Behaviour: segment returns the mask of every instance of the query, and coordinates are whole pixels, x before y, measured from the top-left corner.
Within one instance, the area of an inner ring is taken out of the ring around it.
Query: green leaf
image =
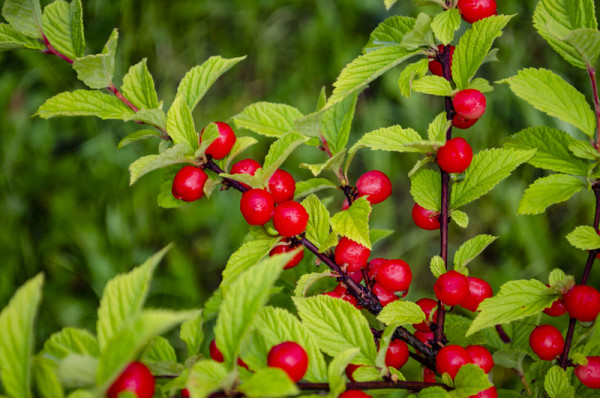
[[[360,366],[359,368],[355,369],[352,375],[354,379],[358,382],[375,381],[381,381],[382,379],[381,372],[374,367],[368,366]]]
[[[567,274],[566,276],[565,272],[560,269],[555,269],[550,272],[549,277],[549,284],[552,286],[567,279]]]
[[[447,116],[445,112],[441,112],[443,113],[438,114],[434,120],[430,124],[428,128],[428,139],[431,141],[435,141],[446,142],[446,133],[448,128],[451,124],[451,121],[447,120]]]
[[[190,148],[188,144],[182,143],[176,145],[157,155],[148,155],[138,159],[129,166],[130,176],[130,185],[133,185],[139,178],[148,173],[157,169],[180,163],[189,163],[190,159],[186,156],[190,153]]]
[[[55,372],[55,364],[50,359],[39,356],[34,359],[32,370],[32,375],[37,390],[40,398],[64,398],[64,392],[59,380]]]
[[[358,95],[354,94],[335,104],[322,115],[321,126],[320,132],[326,140],[330,151],[334,154],[344,150],[348,140],[354,115]]]
[[[327,369],[325,361],[314,338],[302,324],[300,320],[284,309],[266,306],[260,311],[255,321],[254,325],[263,337],[266,344],[267,349],[286,341],[292,341],[297,343],[304,348],[308,356],[308,367],[307,372],[304,378],[311,382],[323,382],[327,380]]]
[[[466,364],[460,368],[454,380],[454,385],[455,389],[449,393],[451,398],[466,398],[475,395],[484,390],[492,386],[488,378],[488,377],[480,367],[474,364]]]
[[[271,145],[264,161],[262,172],[263,182],[266,184],[273,174],[283,163],[297,147],[310,139],[296,132],[288,132],[272,144]]]
[[[459,315],[447,314],[445,322],[445,333],[448,340],[454,344],[464,346],[476,344],[483,345],[490,345],[491,341],[483,331],[475,333],[467,337],[466,334],[471,324],[472,320]],[[430,320],[435,322],[434,311],[430,316]],[[497,337],[497,333],[494,329],[492,333],[496,333]]]
[[[305,199],[301,203],[309,214],[308,223],[306,230],[306,237],[318,247],[319,247],[327,240],[329,233],[330,214],[325,206],[316,195],[312,194]]]
[[[43,274],[40,273],[20,287],[0,314],[0,364],[0,379],[8,397],[15,398],[31,398],[31,379],[30,368],[32,360],[32,351],[35,343],[34,324],[37,312],[41,299],[44,280]]]
[[[174,347],[173,347],[165,337],[157,336],[152,338],[146,346],[139,359],[145,363],[152,362],[168,361],[173,362],[177,362],[177,359]],[[197,313],[201,316],[200,312]]]
[[[252,146],[259,142],[255,138],[246,136],[240,136],[242,137],[237,137],[235,143],[230,152],[227,158],[225,166],[225,170],[228,170],[231,163],[235,158],[247,149]]]
[[[378,25],[376,29],[371,34],[368,42],[363,50],[363,52],[367,53],[381,48],[395,46],[400,44],[405,34],[411,31],[414,27],[416,22],[415,18],[403,16],[393,16],[386,19]]]
[[[432,387],[421,390],[418,394],[418,398],[448,398],[449,396],[448,392],[444,389],[441,387]]]
[[[382,369],[382,373],[385,375],[389,369],[388,368],[385,362],[385,358],[387,355],[388,349],[393,337],[393,335],[397,328],[398,324],[390,323],[385,327],[383,332],[379,341],[379,345],[376,360],[376,368]]]
[[[120,141],[118,145],[118,150],[134,142],[151,138],[160,138],[160,132],[153,130],[146,129],[144,130],[140,130],[130,134],[125,137]]]
[[[167,130],[175,145],[180,144],[188,145],[194,151],[199,148],[199,141],[195,129],[191,111],[183,96],[177,96],[167,114]]]
[[[374,366],[376,354],[375,344],[367,321],[360,312],[349,303],[329,296],[321,295],[315,297],[305,298],[293,298],[304,325],[314,337],[321,350],[330,356],[334,357],[351,348],[360,348],[360,351],[352,361],[357,364]]]
[[[431,27],[432,20],[431,16],[425,13],[418,13],[414,28],[403,37],[401,44],[406,49],[412,50],[427,46],[432,46],[435,44]]]
[[[337,397],[346,390],[345,379],[345,370],[352,360],[359,352],[359,348],[351,348],[336,355],[330,363],[328,369],[329,392],[329,397]]]
[[[390,236],[394,233],[394,230],[371,229],[369,233],[371,244],[374,245],[379,241],[380,241]]]
[[[95,377],[98,365],[98,359],[88,355],[70,354],[61,361],[56,369],[56,374],[61,384],[68,389],[84,387],[82,388],[93,387],[95,384]]]
[[[528,162],[533,166],[562,173],[586,176],[588,168],[588,163],[573,155],[570,150],[571,146],[582,141],[578,141],[573,138],[563,131],[554,128],[542,126],[525,129],[514,135],[504,140],[504,148],[519,149],[537,149],[536,153]],[[598,152],[587,143],[584,143],[589,147],[597,154]]]
[[[340,179],[340,169],[343,162],[346,154],[345,150],[337,153],[323,163],[319,164],[308,164],[302,163],[299,167],[308,169],[312,172],[313,176],[317,177],[319,175],[325,170],[329,170],[333,172]]]
[[[325,189],[333,189],[337,188],[336,184],[327,179],[323,178],[312,178],[308,180],[296,183],[295,200],[319,191]]]
[[[98,310],[97,333],[99,346],[102,352],[104,351],[108,343],[123,327],[126,322],[140,313],[149,290],[150,283],[155,268],[167,252],[171,249],[172,245],[169,245],[147,259],[143,264],[124,274],[118,275],[109,281],[106,286],[103,293]]]
[[[449,81],[442,77],[432,75],[428,75],[412,82],[412,90],[416,92],[439,96],[452,96],[453,89]]]
[[[53,334],[44,344],[44,348],[43,353],[48,355],[58,360],[64,359],[66,357],[70,354],[74,354],[87,355],[93,357],[98,357],[100,353],[98,342],[92,334],[86,330],[69,327],[65,327],[59,332]]]
[[[454,257],[454,268],[458,270],[463,268],[482,252],[488,246],[495,241],[499,237],[488,235],[479,235],[462,244],[455,254]]]
[[[207,149],[220,135],[219,129],[216,123],[211,122],[201,131],[200,136],[201,141],[199,147],[195,152],[194,155],[196,157],[200,157],[204,155]]]
[[[163,110],[159,108],[155,108],[153,109],[140,109],[128,118],[126,121],[132,121],[141,122],[148,125],[153,126],[159,127],[166,130],[166,116]],[[163,105],[161,103],[159,106]]]
[[[42,14],[39,0],[5,0],[2,10],[2,15],[11,25],[13,29],[26,36],[36,39],[42,38]]]
[[[304,274],[299,278],[294,291],[294,297],[304,297],[307,295],[308,291],[313,284],[320,280],[324,278],[329,278],[335,276],[328,270],[324,270],[323,272]]]
[[[198,398],[196,397],[203,398],[207,397],[212,393],[221,389],[228,372],[225,364],[210,360],[200,360],[194,364],[190,371],[186,387],[190,391],[191,397]]]
[[[10,25],[6,24],[0,24],[0,51],[4,50],[8,50],[24,48],[42,50],[45,46],[37,40],[33,39],[22,34],[13,29]]]
[[[187,202],[175,198],[172,193],[172,186],[174,177],[176,173],[174,169],[173,171],[168,172],[163,175],[163,180],[160,187],[160,191],[157,197],[157,203],[160,207],[167,208],[176,208],[181,206],[187,203]],[[208,186],[213,180],[208,179],[204,187],[205,193]]]
[[[536,280],[520,280],[516,281],[510,281],[504,284],[496,295],[483,301],[478,308],[480,312],[473,322],[467,333],[467,337],[480,330],[500,324],[504,324],[516,321],[538,313],[549,306],[556,300],[556,296],[548,294],[548,289],[543,283]]]
[[[461,21],[460,11],[456,8],[452,8],[437,14],[434,18],[431,24],[432,31],[436,37],[442,44],[447,45],[452,42],[456,30],[460,29]]]
[[[432,257],[431,261],[430,262],[430,270],[435,278],[438,278],[443,274],[447,272],[446,267],[446,265],[442,257],[436,255],[436,256]]]
[[[411,194],[416,203],[429,210],[436,211],[441,211],[441,177],[440,173],[430,170],[422,170],[411,177]]]
[[[200,350],[200,346],[204,338],[204,334],[202,328],[203,323],[203,319],[202,312],[198,311],[196,315],[187,320],[181,325],[180,336],[181,340],[185,342],[187,349],[188,358],[198,354]]]
[[[427,58],[423,58],[423,59],[407,65],[403,70],[400,75],[398,82],[400,91],[403,96],[409,98],[411,94],[411,89],[413,81],[420,78],[426,74],[428,70],[429,61]]]
[[[600,154],[589,142],[585,141],[574,140],[573,142],[568,145],[568,149],[577,157],[581,159],[593,160],[597,160],[600,156]]]
[[[586,188],[586,184],[582,182],[579,178],[568,175],[560,174],[554,174],[549,176],[538,179],[528,187],[520,201],[518,212],[520,214],[539,214],[544,212],[546,208],[554,204],[566,201],[567,200],[582,189]]]
[[[462,90],[468,87],[470,81],[474,76],[492,47],[493,42],[502,34],[502,30],[513,16],[497,15],[482,19],[474,23],[470,29],[465,32],[455,49],[452,61],[452,77],[458,88]]]
[[[493,91],[493,88],[487,80],[482,78],[474,78],[470,83],[468,88],[473,89],[475,89],[483,93]]]
[[[578,128],[590,137],[594,135],[596,126],[595,115],[584,95],[551,70],[528,68],[519,71],[517,75],[503,80],[497,83],[508,83],[512,91],[519,97],[526,101],[535,108],[557,118]]]
[[[469,218],[467,214],[459,210],[453,210],[449,213],[451,218],[459,227],[463,228],[467,228],[469,223]]]
[[[299,389],[286,373],[282,369],[273,367],[263,369],[259,370],[253,374],[249,379],[240,384],[238,390],[248,397],[264,398],[279,397],[287,397],[299,394]]]
[[[586,28],[574,30],[564,40],[574,48],[575,48],[586,65],[593,67],[596,63],[600,54],[600,30]]]
[[[73,63],[73,68],[77,73],[78,79],[84,82],[89,87],[93,89],[99,89],[111,86],[115,68],[115,60],[118,38],[118,30],[114,29],[105,45],[101,54],[91,55],[76,59]]]
[[[578,226],[570,233],[566,237],[570,244],[576,248],[583,250],[593,250],[600,249],[600,237],[594,228],[590,226]]]
[[[550,398],[573,398],[575,393],[574,389],[571,385],[569,378],[565,370],[561,369],[559,365],[554,365],[548,372],[545,377],[544,382],[544,386],[545,390]]]
[[[145,108],[150,109],[157,108],[159,105],[153,78],[147,67],[147,59],[145,58],[137,64],[130,67],[128,73],[124,76],[123,81],[122,91],[126,98],[130,100],[139,109]]]
[[[258,102],[248,106],[239,114],[233,116],[233,120],[238,128],[245,128],[258,134],[271,137],[280,137],[290,131],[295,130],[295,126],[294,122],[304,116],[299,110],[291,106],[283,104],[264,102]]]
[[[243,174],[231,174],[223,173],[219,174],[220,177],[229,179],[240,182],[249,186],[252,188],[263,188],[269,183],[265,184],[261,183],[258,171],[255,175]]]
[[[71,59],[76,59],[84,55],[85,45],[83,35],[82,8],[80,0],[73,0],[71,4],[61,0],[56,0],[45,7],[42,17],[42,24],[44,33],[54,48]]]
[[[250,241],[241,246],[238,250],[231,255],[222,273],[223,278],[220,287],[225,293],[228,290],[232,283],[234,283],[243,272],[254,266],[270,252],[276,244],[278,240],[277,238],[273,238],[269,239]]]
[[[388,10],[398,1],[396,0],[384,0],[384,3],[387,10]]]
[[[419,323],[425,321],[425,315],[421,308],[416,304],[412,302],[398,300],[400,301],[395,301],[385,306],[376,319],[387,325],[394,325],[399,326]]]
[[[217,56],[212,56],[201,65],[195,67],[188,71],[180,83],[177,90],[177,96],[181,96],[185,99],[189,109],[193,111],[195,107],[218,78],[232,67],[247,57],[241,57],[228,59]]]
[[[215,328],[216,342],[217,346],[222,353],[229,368],[233,367],[240,350],[240,346],[247,335],[260,309],[268,300],[271,290],[283,269],[283,267],[292,257],[296,255],[296,251],[270,257],[244,272],[231,284],[230,288],[224,296]]]
[[[34,115],[46,119],[58,116],[95,116],[105,120],[110,119],[128,120],[134,113],[132,110],[115,97],[98,91],[82,90],[76,90],[72,92],[64,92],[48,99],[38,110]]]
[[[85,390],[77,390],[69,394],[67,398],[93,398],[97,396],[93,393],[93,392]],[[132,398],[130,397],[125,397],[128,398]]]
[[[454,185],[451,194],[451,208],[456,209],[484,195],[494,188],[497,184],[510,175],[513,170],[521,164],[528,161],[535,154],[535,150],[493,149],[489,149],[480,152],[474,156],[471,165],[467,170],[463,181]],[[440,210],[438,209],[429,209],[432,210]]]
[[[372,248],[370,240],[368,222],[371,211],[371,207],[368,201],[364,198],[359,198],[353,202],[349,209],[337,213],[331,218],[330,222],[333,232],[339,235],[344,236],[370,249]]]

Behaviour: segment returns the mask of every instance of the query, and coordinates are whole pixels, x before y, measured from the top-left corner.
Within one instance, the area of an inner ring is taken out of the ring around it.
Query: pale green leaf
[[[222,273],[222,280],[220,287],[225,293],[234,281],[236,281],[241,274],[248,269],[254,266],[270,252],[276,244],[278,240],[277,238],[270,238],[270,239],[250,241],[241,246],[238,250],[231,255]]]
[[[204,338],[204,335],[202,327],[203,323],[203,319],[202,312],[198,311],[196,315],[187,320],[181,325],[180,336],[181,340],[185,342],[187,349],[188,358],[189,357],[199,354],[200,346]]]
[[[600,31],[596,29],[585,28],[572,31],[565,39],[563,40],[577,50],[586,65],[593,67],[596,63],[600,54]]]
[[[475,89],[483,93],[489,92],[493,91],[493,87],[490,84],[488,80],[481,78],[474,78],[469,84],[468,88],[473,89]]]
[[[69,327],[65,327],[59,332],[53,334],[44,344],[44,348],[43,352],[57,360],[63,359],[70,354],[77,354],[95,357],[99,356],[100,352],[98,342],[92,334],[86,330]]]
[[[56,370],[56,374],[61,384],[67,389],[78,388],[87,388],[95,386],[95,377],[98,365],[98,358],[92,357],[88,355],[70,354],[67,357],[60,361]]]
[[[371,244],[374,245],[378,242],[390,236],[394,233],[394,230],[371,229],[370,229],[369,233]]]
[[[418,172],[411,177],[411,194],[416,203],[429,210],[436,211],[441,211],[441,174],[435,171],[426,169]]]
[[[91,55],[76,59],[72,65],[77,74],[78,79],[82,81],[89,87],[93,89],[99,89],[111,86],[115,69],[115,60],[118,38],[118,30],[114,29],[105,45],[101,54]]]
[[[427,94],[446,97],[452,95],[453,89],[449,81],[442,77],[433,75],[428,75],[422,77],[419,79],[412,82],[412,91],[419,92]]]
[[[378,316],[377,319],[385,324],[390,325],[402,326],[403,325],[419,323],[425,321],[425,315],[421,308],[413,302],[397,300],[385,306]]]
[[[396,0],[384,0],[384,3],[387,10],[388,10],[398,1]]]
[[[577,226],[573,231],[569,233],[566,237],[570,244],[575,247],[582,250],[593,250],[600,249],[600,237],[594,228],[590,226]]]
[[[478,344],[479,345],[491,345],[491,339],[482,331],[473,334],[467,337],[466,334],[471,324],[472,320],[463,316],[451,314],[446,314],[444,331],[448,340],[453,344],[460,345],[464,347],[468,345]],[[430,321],[436,322],[434,310],[430,316]],[[495,329],[491,332],[497,336]]]
[[[160,132],[153,130],[146,129],[144,130],[140,130],[130,134],[125,137],[120,141],[118,145],[118,150],[134,142],[151,138],[160,138]]]
[[[114,119],[127,120],[135,113],[115,97],[98,91],[82,90],[77,90],[72,92],[64,92],[48,99],[37,111],[34,116],[38,116],[42,118],[47,119],[58,116],[95,116],[104,119]]]
[[[408,174],[408,177],[411,178],[426,165],[435,161],[434,157],[432,156],[425,156],[425,157],[418,160]]]
[[[248,106],[240,113],[234,116],[233,120],[238,128],[245,128],[258,134],[271,137],[280,137],[290,131],[294,130],[295,126],[294,122],[304,116],[299,110],[291,106],[283,104],[264,102],[258,102]]]
[[[427,46],[432,46],[435,44],[432,30],[431,28],[432,18],[429,14],[423,13],[419,13],[417,16],[414,27],[411,31],[407,32],[402,39],[401,46],[409,50],[412,50]]]
[[[437,14],[434,18],[431,24],[431,27],[435,36],[442,44],[447,45],[452,42],[456,30],[460,29],[461,20],[460,11],[456,8],[453,8]]]
[[[410,97],[412,85],[413,81],[420,78],[426,74],[428,70],[429,61],[426,57],[420,60],[410,64],[405,67],[401,73],[398,81],[400,92],[404,97]]]
[[[167,339],[161,336],[154,336],[148,343],[140,356],[140,361],[145,363],[166,361],[173,362],[177,362],[177,358],[174,347],[171,345]],[[201,316],[200,312],[196,313]]]
[[[189,391],[192,398],[206,398],[212,393],[221,389],[228,372],[225,364],[210,360],[200,360],[194,364],[190,371],[186,387]]]
[[[385,360],[389,346],[392,340],[394,332],[397,330],[398,324],[389,323],[385,328],[379,340],[379,344],[378,351],[376,359],[376,367],[382,370],[380,374],[386,375],[388,368],[386,365]]]
[[[312,194],[305,198],[301,203],[309,214],[308,223],[306,230],[306,237],[319,248],[327,239],[329,235],[329,230],[330,214],[325,206],[316,195]]]
[[[596,160],[600,158],[600,154],[589,142],[585,141],[574,140],[573,142],[568,145],[568,149],[577,157],[581,159],[592,160]]]
[[[381,381],[382,379],[381,372],[374,367],[370,366],[360,366],[359,368],[355,369],[352,375],[354,379],[358,382],[375,381]]]
[[[576,395],[573,387],[572,387],[567,374],[565,370],[561,369],[559,365],[555,365],[549,370],[544,379],[544,388],[550,398],[572,398]]]
[[[136,112],[125,121],[132,121],[141,122],[148,125],[166,129],[166,116],[163,110],[159,108],[152,109],[141,109]]]
[[[385,47],[395,46],[400,44],[405,34],[411,31],[414,27],[416,21],[415,18],[403,16],[393,16],[386,19],[378,25],[374,31],[370,35],[368,42],[362,52],[370,52]]]
[[[536,214],[543,213],[546,208],[554,204],[563,202],[567,200],[582,189],[586,188],[586,184],[578,178],[569,175],[561,174],[555,174],[538,179],[528,187],[519,203],[518,214]]]
[[[86,390],[77,390],[69,394],[67,398],[95,398],[96,396],[93,392]],[[130,398],[132,397],[128,397],[126,398]]]
[[[283,163],[297,147],[306,142],[309,138],[302,135],[296,132],[288,132],[272,144],[271,145],[264,161],[262,172],[263,182],[267,182],[273,174]]]
[[[235,158],[247,149],[252,146],[259,142],[255,138],[246,136],[240,136],[242,137],[237,137],[235,143],[230,152],[227,158],[225,165],[225,170],[228,170],[231,163]]]
[[[449,213],[451,218],[459,227],[463,228],[467,228],[469,223],[469,218],[467,214],[459,210],[453,210]]]
[[[449,396],[448,392],[444,389],[441,387],[430,387],[420,391],[418,394],[418,398],[448,398]]]
[[[337,234],[348,238],[370,249],[372,248],[370,240],[368,222],[371,211],[371,207],[368,201],[364,198],[357,198],[347,210],[336,213],[331,219],[330,222],[333,232]]]
[[[299,167],[309,169],[315,177],[319,176],[323,171],[327,170],[331,171],[339,177],[340,173],[340,169],[343,162],[345,158],[346,152],[344,149],[326,160],[324,163],[318,164],[308,164],[302,163]]]
[[[455,254],[454,257],[454,266],[456,270],[462,269],[498,238],[499,237],[488,235],[478,235],[462,244]]]
[[[265,398],[286,397],[298,395],[299,390],[295,384],[283,370],[275,367],[270,367],[256,371],[248,380],[239,385],[238,390],[248,397]]]
[[[489,381],[488,377],[480,367],[474,364],[466,364],[460,368],[454,379],[454,390],[449,393],[450,398],[467,398],[477,394],[482,391],[492,386],[491,382]]]
[[[428,128],[428,139],[431,141],[435,141],[446,142],[446,133],[451,124],[451,121],[447,120],[447,116],[445,112],[441,112],[443,113],[438,114],[434,120],[430,124]]]
[[[567,279],[567,274],[566,276],[565,272],[560,269],[554,269],[550,272],[549,277],[549,283],[552,287],[558,283],[563,281]]]
[[[167,114],[167,121],[166,125],[168,134],[172,139],[175,145],[182,144],[186,144],[195,151],[195,150],[199,148],[199,141],[195,129],[191,111],[185,100],[182,96],[177,96]],[[215,124],[211,124],[212,127]]]
[[[357,99],[357,93],[346,98],[333,106],[325,112],[322,116],[320,132],[325,139],[330,150],[334,154],[344,150],[348,140],[354,115]]]
[[[218,175],[221,177],[240,182],[247,185],[252,188],[264,188],[269,183],[262,183],[260,177],[260,172],[258,172],[254,175],[242,173],[236,174],[232,174],[222,173]]]
[[[39,356],[34,359],[32,370],[32,375],[35,385],[35,386],[40,398],[64,398],[64,392],[59,380],[55,372],[55,364],[50,359]]]
[[[29,37],[36,39],[42,38],[42,14],[39,0],[5,0],[2,10],[2,15],[11,25],[13,29]]]
[[[346,368],[355,356],[359,353],[360,349],[358,348],[350,348],[335,356],[329,365],[327,372],[329,384],[329,397],[337,397],[346,390],[345,379],[346,379],[344,373]]]
[[[40,50],[44,48],[44,45],[37,40],[33,39],[22,34],[13,29],[10,25],[6,24],[0,24],[0,51],[5,50],[19,49],[21,48],[36,49]]]
[[[150,109],[157,108],[159,104],[153,78],[147,67],[147,59],[145,58],[137,64],[130,67],[128,73],[124,76],[123,81],[122,91],[126,98],[129,100],[139,109],[145,108]]]
[[[191,161],[187,156],[190,150],[189,145],[185,144],[178,144],[157,155],[148,155],[138,159],[129,166],[130,176],[130,185],[136,182],[139,178],[148,173],[157,169],[180,163],[188,163]]]
[[[329,270],[325,270],[325,271],[317,273],[311,273],[302,275],[298,280],[296,287],[293,294],[297,297],[304,297],[307,295],[308,291],[313,284],[320,280],[324,278],[329,278],[335,276]]]
[[[446,268],[446,264],[442,258],[442,257],[436,255],[436,256],[432,257],[432,258],[430,262],[430,270],[432,274],[435,278],[438,278],[443,274],[447,272]]]
[[[194,153],[195,158],[199,157],[204,156],[205,152],[208,148],[220,135],[219,128],[216,123],[211,122],[201,131],[200,136],[200,145],[194,147],[198,148]]]
[[[83,30],[81,4],[80,0],[73,0],[70,6],[66,1],[61,0],[57,0],[45,6],[42,17],[42,24],[44,33],[53,47],[61,53],[72,59],[78,58],[84,56]]]
[[[325,189],[333,189],[337,188],[336,184],[327,179],[323,178],[312,178],[306,181],[296,182],[295,200],[319,191]]]

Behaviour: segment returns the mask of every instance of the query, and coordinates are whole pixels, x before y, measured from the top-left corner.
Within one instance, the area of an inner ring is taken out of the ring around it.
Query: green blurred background
[[[157,151],[157,143],[148,141],[117,150],[118,140],[140,127],[134,124],[85,118],[60,118],[45,120],[30,117],[44,100],[60,92],[84,87],[67,64],[58,58],[31,51],[0,52],[0,258],[1,262],[0,307],[4,306],[18,285],[42,270],[47,278],[39,325],[40,340],[66,324],[94,328],[99,297],[105,282],[117,273],[128,270],[171,241],[177,244],[157,272],[150,299],[151,305],[170,307],[199,307],[219,284],[220,272],[232,252],[241,245],[247,230],[238,209],[239,193],[217,191],[212,198],[174,210],[162,209],[155,203],[163,173],[155,172],[129,187],[127,166],[138,157]],[[306,113],[313,111],[321,86],[330,88],[341,68],[359,54],[371,31],[384,19],[394,14],[417,15],[413,1],[401,1],[387,13],[381,0],[182,0],[171,2],[154,0],[84,1],[84,18],[88,53],[99,52],[114,26],[120,29],[116,81],[120,80],[127,68],[146,56],[161,98],[169,106],[179,81],[188,70],[213,55],[249,57],[218,81],[194,112],[197,129],[211,121],[228,119],[256,100],[287,103]],[[489,195],[466,208],[472,222],[466,231],[450,226],[451,251],[476,234],[487,233],[502,236],[471,267],[471,274],[488,279],[496,290],[507,280],[519,278],[547,278],[548,271],[558,266],[579,278],[587,255],[572,248],[563,237],[576,226],[593,222],[593,194],[582,192],[567,204],[552,207],[544,216],[516,216],[517,204],[526,186],[543,173],[526,165]],[[397,230],[393,236],[375,247],[374,255],[405,259],[412,267],[416,278],[409,299],[431,293],[432,278],[428,269],[429,259],[439,251],[439,234],[420,230],[411,221],[412,202],[407,175],[417,156],[364,151],[358,156],[351,169],[352,181],[365,171],[379,168],[390,175],[394,184],[394,197],[373,209],[372,227]],[[537,35],[530,22],[536,1],[508,0],[500,2],[499,12],[516,15],[498,42],[500,63],[485,64],[480,75],[493,81],[513,75],[521,67],[545,67],[556,71],[590,97],[591,89],[586,73],[567,64]],[[372,129],[397,124],[423,131],[443,106],[441,99],[415,93],[409,100],[398,95],[397,80],[401,68],[386,74],[360,96],[350,142]],[[581,133],[544,115],[511,94],[506,86],[499,86],[488,97],[488,112],[471,130],[456,133],[468,139],[476,151],[499,145],[504,138],[526,127],[544,124],[561,128],[582,139]],[[284,166],[299,180],[311,177],[297,164],[323,161],[325,155],[312,147],[297,151]],[[248,153],[261,161],[270,139],[265,139]],[[291,286],[299,273],[309,268],[308,254],[302,269],[289,272],[285,281]],[[337,211],[344,197],[337,191],[329,210]],[[590,283],[599,286],[600,270],[594,269]],[[425,12],[438,12],[436,8],[426,7]]]

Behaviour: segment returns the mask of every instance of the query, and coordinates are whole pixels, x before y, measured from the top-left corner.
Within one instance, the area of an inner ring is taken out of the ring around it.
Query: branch
[[[596,78],[595,70],[592,66],[588,64],[587,69],[590,79],[592,87],[595,107],[595,111],[597,128],[597,133],[595,143],[595,147],[600,151],[600,102],[598,92],[598,88]]]

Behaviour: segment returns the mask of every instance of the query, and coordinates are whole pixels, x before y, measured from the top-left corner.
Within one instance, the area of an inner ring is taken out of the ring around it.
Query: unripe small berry
[[[107,398],[117,398],[120,393],[127,391],[140,398],[152,398],[155,388],[155,381],[149,369],[143,364],[143,363],[135,361],[129,364],[125,369],[113,383],[107,391]]]
[[[492,354],[484,347],[480,345],[470,345],[465,348],[468,353],[472,359],[474,364],[481,368],[487,375],[495,365]]]
[[[281,369],[286,372],[291,379],[296,382],[300,381],[304,376],[308,367],[308,357],[306,351],[297,343],[291,341],[287,341],[272,347],[267,356],[267,365],[270,367],[276,367]]]
[[[287,201],[291,201],[294,197],[296,186],[293,176],[289,173],[281,169],[277,169],[274,173],[269,180],[268,186],[271,193],[276,203],[281,203]]]
[[[462,307],[472,312],[476,312],[478,309],[480,303],[484,300],[493,296],[493,292],[491,286],[487,282],[482,279],[474,277],[467,277],[467,281],[469,286],[469,290],[470,296],[460,303]]]
[[[373,293],[379,300],[382,306],[386,307],[385,306],[392,302],[399,300],[399,297],[394,294],[394,292],[382,287],[379,283],[375,283],[372,288]]]
[[[471,24],[476,22],[484,18],[491,16],[496,15],[497,11],[497,6],[495,0],[459,0],[457,6],[460,12],[463,19]]]
[[[440,276],[434,284],[434,291],[437,298],[444,304],[450,306],[455,306],[462,303],[464,301],[469,298],[469,285],[467,279],[464,275],[452,270]]]
[[[595,320],[600,312],[600,293],[593,287],[586,285],[576,285],[563,296],[564,302],[567,310],[571,318],[574,318],[582,322],[590,322]]]
[[[580,365],[576,367],[575,372],[576,376],[582,384],[589,388],[596,389],[600,389],[600,356],[587,356],[588,363],[585,365]]]
[[[211,156],[215,159],[221,159],[227,156],[233,147],[236,141],[236,137],[234,132],[232,128],[227,124],[223,122],[216,122],[217,127],[219,132],[219,137],[212,142],[207,148],[205,153]],[[203,129],[200,136],[200,143],[203,135],[204,129]]]
[[[485,113],[486,107],[486,98],[479,90],[473,89],[466,89],[458,92],[453,98],[452,103],[457,115],[464,119],[479,119]]]
[[[356,187],[360,197],[364,197],[372,204],[377,204],[382,202],[390,196],[392,191],[392,185],[387,175],[380,171],[376,170],[372,170],[362,175],[357,181]]]
[[[418,300],[417,299],[416,303],[421,309],[425,314],[426,320],[418,324],[412,324],[416,329],[422,332],[431,332],[429,320],[431,316],[431,312],[438,306],[438,302],[435,300],[427,298],[422,298]],[[434,313],[433,320],[435,323],[436,316]]]
[[[395,339],[391,341],[385,356],[385,362],[386,366],[391,367],[398,369],[402,368],[408,360],[409,356],[409,349],[407,344],[403,340]]]
[[[343,393],[339,395],[339,398],[372,398],[372,396],[365,393],[359,390],[348,390]]]
[[[253,176],[257,173],[255,172],[262,167],[258,162],[252,159],[244,159],[234,164],[231,168],[230,174],[247,174]],[[252,188],[246,184],[241,183],[247,190]]]
[[[428,66],[429,70],[432,74],[437,76],[444,77],[444,73],[442,63],[435,59],[430,59]],[[437,48],[438,48],[438,53],[440,58],[444,58],[444,50],[445,46],[440,44]],[[455,46],[450,45],[450,66],[451,68],[453,55],[455,50]],[[453,76],[450,74],[450,78]]]
[[[457,113],[453,118],[452,122],[452,126],[459,129],[467,129],[473,126],[479,119],[465,119],[460,116]]]
[[[415,203],[412,210],[412,218],[415,224],[419,227],[425,230],[438,230],[440,227],[440,223],[438,218],[440,213],[438,212],[426,209]]]
[[[202,169],[187,165],[178,171],[174,178],[172,186],[172,194],[176,199],[191,202],[200,199],[204,194],[203,190],[208,176]]]
[[[274,227],[281,236],[286,237],[290,237],[298,235],[304,232],[306,229],[308,222],[309,215],[305,209],[300,203],[293,201],[287,201],[278,204],[274,211],[273,220]]]
[[[448,373],[452,379],[454,379],[460,368],[466,364],[473,363],[472,359],[466,349],[457,345],[447,345],[440,349],[436,357],[436,369],[439,374]]]
[[[271,256],[278,254],[289,252],[294,250],[298,248],[291,245],[278,245],[271,250],[269,254]],[[298,254],[293,257],[284,267],[285,270],[290,269],[296,266],[301,262],[304,257],[304,250],[301,250]]]
[[[539,325],[530,334],[529,342],[530,346],[534,352],[540,359],[549,361],[552,360],[562,353],[564,348],[565,342],[563,337],[559,330],[553,326],[549,325]]]
[[[463,138],[457,137],[447,141],[445,145],[439,148],[437,155],[437,162],[442,170],[448,173],[462,173],[469,167],[473,158],[473,154],[472,149],[468,143]]]
[[[352,272],[356,271],[365,266],[367,263],[371,250],[364,246],[346,237],[342,237],[335,248],[334,254],[336,263],[341,266],[347,265],[347,271]]]
[[[240,209],[243,216],[247,223],[251,225],[262,225],[268,222],[271,218],[273,214],[273,210],[275,205],[271,194],[265,190],[261,189],[252,189],[243,193],[240,203]]]
[[[376,281],[382,286],[387,289],[395,292],[408,290],[412,279],[412,272],[410,266],[405,261],[398,259],[393,260],[387,260],[379,269],[377,274]]]

